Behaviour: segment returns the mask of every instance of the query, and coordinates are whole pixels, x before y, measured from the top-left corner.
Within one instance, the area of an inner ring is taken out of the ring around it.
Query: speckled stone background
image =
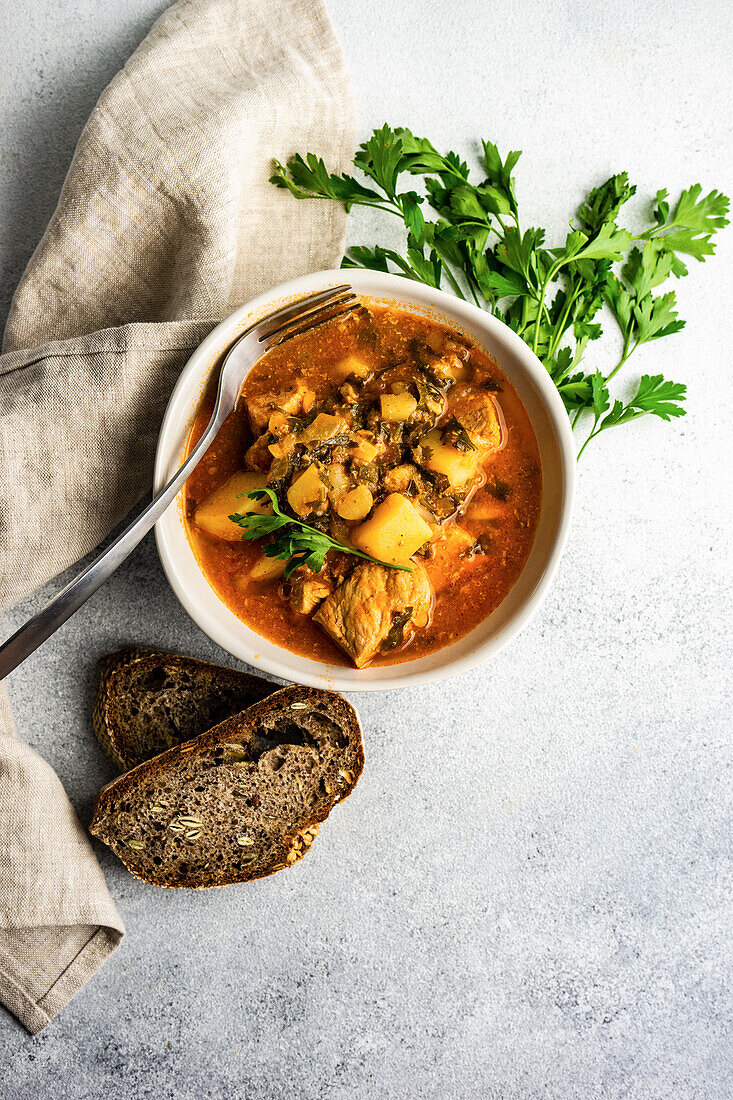
[[[352,799],[334,813],[310,856],[290,872],[247,887],[201,895],[159,892],[132,879],[105,849],[98,852],[129,933],[118,951],[57,1021],[33,1040],[7,1014],[0,1015],[1,1100],[173,1097],[429,1100],[620,1099],[721,1100],[731,1094],[730,975],[730,523],[731,409],[730,297],[733,230],[727,230],[717,255],[678,286],[685,332],[639,353],[635,371],[666,372],[689,384],[689,417],[674,426],[649,421],[607,433],[583,457],[573,534],[554,589],[533,624],[491,665],[431,688],[359,698],[369,765]],[[524,219],[561,233],[584,187],[626,168],[644,195],[694,183],[731,189],[731,8],[717,1],[481,0],[373,0],[368,4],[329,0],[353,76],[362,136],[387,118],[470,155],[480,134],[525,153],[517,173]],[[3,317],[10,294],[51,212],[78,134],[100,91],[164,7],[163,0],[7,0],[0,12],[0,233]],[[216,660],[224,657],[190,622],[169,591],[150,538],[110,583],[10,680],[18,729],[56,768],[83,820],[112,770],[90,734],[95,657],[127,641],[157,643]],[[64,582],[62,577],[4,617],[4,633],[19,624]],[[372,242],[375,223],[353,218],[351,240]]]

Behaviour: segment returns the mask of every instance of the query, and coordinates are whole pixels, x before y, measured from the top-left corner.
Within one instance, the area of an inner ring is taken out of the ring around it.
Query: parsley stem
[[[605,377],[605,381],[607,382],[615,376],[627,361],[638,345],[637,343],[633,347],[629,347],[630,339],[631,338],[627,337],[624,346],[622,356],[613,370]]]
[[[636,349],[638,343],[629,349],[630,337],[627,336],[621,357],[618,363],[608,375],[604,376],[604,382],[607,382],[615,376],[624,365]],[[571,424],[571,428],[574,429],[579,420],[582,413],[589,410],[585,408],[581,407],[576,412]],[[577,456],[578,460],[589,440],[598,432],[592,432],[579,451]]]
[[[634,236],[632,240],[649,240],[656,239],[664,235],[665,231],[669,230],[680,224],[673,217],[660,225],[655,225],[647,229],[641,233]]]
[[[588,444],[598,433],[597,431],[593,430],[589,434],[580,448],[576,457],[576,461],[579,461],[584,451]]]
[[[559,344],[566,330],[566,324],[569,313],[571,309],[578,297],[580,292],[576,290],[575,294],[567,294],[565,305],[559,319],[555,325],[552,338],[548,350],[548,359],[552,358],[556,353]]]
[[[475,303],[477,307],[482,308],[481,304],[478,297],[475,288],[474,290],[473,282],[469,279],[468,286],[469,284],[469,289],[471,293]]]
[[[538,293],[538,300],[539,306],[535,323],[532,349],[536,355],[539,342],[539,335],[543,312],[547,317],[547,312],[545,304],[545,298],[547,290],[550,284],[556,277],[563,264],[559,261],[550,267],[549,271],[545,278],[540,285]]]
[[[443,262],[443,268],[449,281],[458,297],[465,301],[466,298],[456,278],[447,263]]]
[[[401,208],[396,204],[384,205],[382,200],[375,201],[366,199],[354,198],[349,202],[349,211],[355,206],[360,206],[392,214],[403,219]],[[318,198],[328,197],[323,195],[314,194],[313,197]]]
[[[480,289],[474,279],[471,270],[467,266],[466,273],[466,278],[468,287],[470,292],[477,307],[482,308],[482,307],[476,292],[478,290],[480,294]]]
[[[306,561],[309,556],[308,547],[298,549],[293,554],[290,542],[292,536],[291,531],[306,532],[313,537],[311,549],[320,542],[322,547],[325,542],[329,547],[350,555],[359,557],[382,566],[412,573],[413,567],[387,562],[376,558],[340,543],[324,532],[282,512],[275,492],[267,487],[240,494],[254,500],[268,499],[273,510],[273,516],[262,516],[255,513],[236,514],[228,517],[243,529],[242,539],[256,540],[271,535],[275,537],[272,545],[276,552],[268,556],[289,561]],[[261,533],[257,533],[260,523],[269,519]],[[272,525],[273,517],[281,522]],[[319,569],[323,567],[324,550]],[[279,539],[283,539],[285,544],[278,545]]]
[[[401,571],[413,572],[412,568],[408,566],[403,566],[386,562],[339,543],[324,532],[299,520],[292,520],[281,512],[280,513],[279,506],[276,513],[289,521],[290,525],[302,530],[310,532],[329,542],[332,548],[339,550],[344,553],[362,558],[387,567],[397,569]]]

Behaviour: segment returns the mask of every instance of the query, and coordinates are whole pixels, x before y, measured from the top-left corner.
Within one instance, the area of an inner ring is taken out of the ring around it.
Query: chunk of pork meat
[[[503,432],[502,418],[496,402],[490,394],[484,391],[474,389],[471,385],[457,385],[451,394],[448,411],[449,415],[455,416],[471,437],[480,450],[497,450],[502,446]]]
[[[302,410],[303,399],[305,392],[305,386],[294,385],[286,391],[278,393],[268,393],[252,395],[245,398],[246,405],[253,434],[257,437],[267,429],[270,418],[275,411],[281,412],[287,416],[299,414]]]
[[[303,577],[298,577],[293,580],[290,597],[291,606],[296,613],[309,615],[333,591],[334,583],[326,578],[315,577],[310,579]]]
[[[406,640],[415,629],[427,625],[432,604],[432,591],[426,572],[420,564],[414,563],[411,573],[372,563],[366,563],[355,568],[348,578],[323,602],[313,618],[349,656],[360,669],[373,660],[383,646],[396,622],[410,609],[410,617],[404,623],[404,636]]]

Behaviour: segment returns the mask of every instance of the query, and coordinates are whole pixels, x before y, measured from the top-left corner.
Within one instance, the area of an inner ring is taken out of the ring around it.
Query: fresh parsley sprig
[[[284,574],[286,580],[302,564],[316,573],[323,569],[326,553],[332,549],[402,571],[413,572],[412,567],[385,562],[340,543],[321,531],[281,511],[275,492],[267,487],[238,495],[261,501],[269,499],[274,514],[235,513],[227,517],[243,529],[242,540],[255,540],[271,537],[272,541],[264,544],[262,550],[267,557],[287,561]]]
[[[286,167],[275,161],[271,183],[288,189],[298,198],[324,198],[342,202],[348,211],[358,204],[377,208],[402,219],[407,232],[404,252],[380,246],[351,248],[342,265],[388,271],[438,287],[446,280],[459,297],[469,300],[504,320],[538,355],[556,385],[574,425],[592,424],[578,453],[604,429],[650,414],[666,420],[684,415],[685,385],[643,375],[632,398],[612,404],[608,384],[641,345],[679,331],[686,324],[677,315],[675,292],[653,293],[671,276],[684,277],[689,256],[701,262],[714,253],[713,236],[728,223],[729,198],[715,190],[704,196],[698,183],[682,192],[673,210],[666,190],[657,191],[650,226],[636,235],[618,224],[622,207],[636,194],[625,173],[619,173],[588,193],[562,245],[548,248],[544,229],[521,227],[513,173],[521,154],[513,150],[503,160],[495,144],[483,140],[480,159],[485,178],[473,183],[467,164],[454,153],[441,154],[427,139],[416,137],[408,129],[382,126],[358,149],[354,164],[370,182],[368,188],[352,176],[329,173],[323,161],[312,154],[291,157]],[[591,344],[603,335],[598,316],[606,305],[622,336],[622,352],[608,374],[580,368]],[[411,186],[401,188],[402,178],[422,177],[422,195]],[[428,207],[437,217],[425,217]]]
[[[592,428],[579,450],[578,458],[589,442],[605,429],[625,423],[651,413],[666,421],[685,414],[680,403],[684,398],[686,390],[685,385],[665,380],[662,375],[643,375],[633,396],[626,401],[616,400],[611,408],[609,391],[605,379],[600,371],[596,371],[591,379],[592,398],[591,407],[594,416]]]

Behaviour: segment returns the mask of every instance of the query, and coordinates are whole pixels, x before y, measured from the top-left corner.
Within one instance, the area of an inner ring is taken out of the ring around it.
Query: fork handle
[[[187,459],[173,477],[153,498],[147,508],[82,572],[65,587],[39,612],[28,621],[0,646],[0,682],[15,669],[77,611],[86,601],[112,574],[138,545],[173,501],[184,483],[210,446],[224,418],[223,412],[217,407],[202,437]]]

